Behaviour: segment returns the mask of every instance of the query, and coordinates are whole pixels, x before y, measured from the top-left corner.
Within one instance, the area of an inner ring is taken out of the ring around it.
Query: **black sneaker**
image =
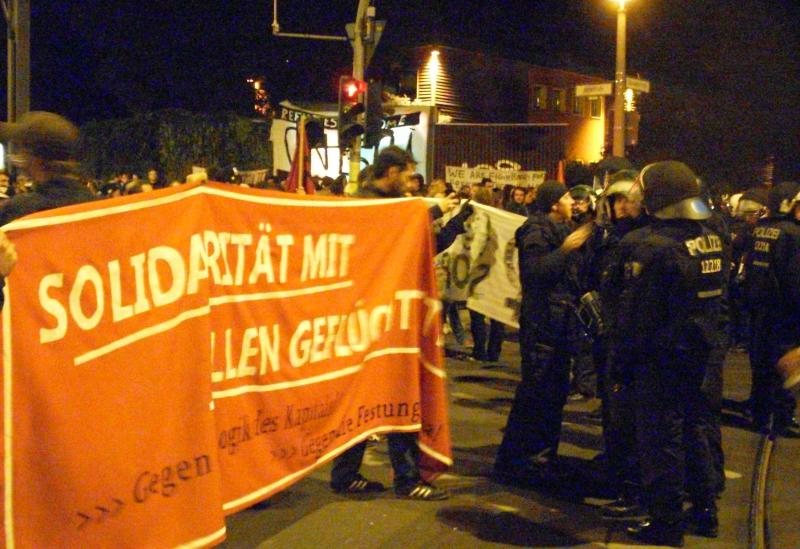
[[[439,501],[448,499],[449,495],[446,491],[438,488],[427,482],[420,480],[415,483],[411,483],[394,487],[394,491],[396,496],[400,498],[427,501]]]
[[[382,492],[386,490],[385,486],[381,483],[376,481],[370,481],[358,473],[351,482],[340,486],[332,486],[334,492],[340,494],[356,494],[375,493]]]

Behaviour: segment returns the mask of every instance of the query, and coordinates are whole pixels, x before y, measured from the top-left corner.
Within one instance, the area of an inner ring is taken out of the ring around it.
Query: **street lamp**
[[[625,157],[625,106],[626,74],[626,0],[613,0],[618,7],[617,16],[617,35],[616,58],[615,84],[614,107],[613,133],[612,154],[617,157]]]

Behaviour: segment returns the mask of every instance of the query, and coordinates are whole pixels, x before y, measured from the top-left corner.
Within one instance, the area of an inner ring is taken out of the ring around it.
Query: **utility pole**
[[[365,76],[365,48],[364,44],[365,30],[365,24],[370,0],[359,0],[359,2],[355,24],[355,30],[352,43],[354,52],[353,61],[353,77],[357,80],[363,81]],[[356,193],[358,189],[358,175],[361,168],[360,161],[361,143],[359,138],[354,141],[349,154],[350,165],[348,181],[345,191],[346,194],[351,195]]]
[[[13,122],[30,110],[30,0],[0,0],[7,25],[7,121]]]
[[[626,87],[626,13],[625,5],[626,0],[616,0],[618,4],[617,23],[616,63],[615,82],[613,133],[612,154],[616,157],[625,157],[625,104],[624,95]]]

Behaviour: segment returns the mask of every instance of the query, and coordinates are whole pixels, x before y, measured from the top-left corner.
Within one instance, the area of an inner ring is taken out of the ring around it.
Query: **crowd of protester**
[[[474,209],[467,203],[445,222],[442,214],[459,207],[459,198],[504,209],[525,220],[515,234],[522,291],[519,335],[522,374],[493,467],[496,481],[534,489],[571,486],[557,457],[564,406],[571,392],[575,398],[600,398],[604,443],[602,462],[616,499],[603,508],[604,517],[637,521],[627,531],[632,537],[653,544],[681,546],[686,531],[710,538],[718,536],[717,501],[725,487],[720,420],[722,401],[722,369],[728,347],[749,351],[752,372],[751,419],[756,430],[787,436],[797,435],[796,400],[783,384],[777,365],[789,383],[800,384],[800,184],[787,182],[768,187],[754,186],[714,208],[692,169],[679,161],[657,162],[637,171],[629,166],[605,170],[602,186],[568,186],[552,180],[532,189],[510,186],[499,188],[488,178],[457,190],[440,178],[427,184],[406,151],[388,146],[360,176],[359,199],[428,196],[438,200],[430,209],[432,228],[436,222],[436,252],[446,249],[464,229]],[[165,182],[155,167],[143,177],[123,173],[107,181],[80,181],[74,155],[78,129],[58,115],[38,112],[25,115],[18,123],[1,125],[0,138],[13,142],[18,152],[11,160],[19,172],[13,180],[0,172],[0,226],[31,212],[108,197],[146,192],[184,182]],[[396,496],[423,501],[447,499],[447,492],[422,479],[418,466],[419,450],[415,434],[395,433],[387,435]],[[497,362],[507,330],[501,323],[470,310],[471,342],[466,335],[459,310],[464,304],[444,302],[443,315],[458,345],[475,361]],[[364,478],[359,471],[365,448],[362,442],[335,458],[330,485],[337,493],[358,494],[385,490],[381,483]],[[231,167],[205,174],[189,174],[185,182],[201,179],[243,184],[239,171]],[[0,231],[0,275],[8,276],[17,259],[13,244]],[[346,179],[315,178],[315,189],[322,194],[343,195]],[[285,189],[285,178],[268,177],[253,186],[274,190]],[[684,498],[691,504],[688,514],[683,511]]]

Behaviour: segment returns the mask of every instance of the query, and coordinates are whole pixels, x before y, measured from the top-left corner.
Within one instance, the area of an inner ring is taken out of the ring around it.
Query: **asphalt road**
[[[601,519],[599,506],[608,501],[602,491],[587,488],[590,497],[578,498],[565,494],[557,496],[497,484],[488,479],[519,375],[518,344],[506,341],[500,363],[490,365],[448,358],[450,412],[455,466],[436,483],[450,491],[451,499],[440,502],[420,502],[397,499],[389,492],[370,497],[353,498],[336,495],[328,489],[329,465],[323,466],[308,477],[271,499],[267,505],[240,512],[228,518],[228,540],[220,546],[228,549],[275,548],[410,548],[475,549],[505,547],[640,547],[625,536],[622,525]],[[685,547],[730,549],[748,546],[748,518],[750,483],[759,436],[748,429],[737,403],[747,397],[750,373],[745,354],[731,353],[726,364],[726,404],[723,433],[726,456],[727,488],[720,503],[720,537],[714,540],[688,536]],[[800,547],[800,535],[795,527],[798,507],[795,502],[800,489],[800,439],[781,439],[778,443],[773,484],[770,491],[771,530],[776,548]],[[590,484],[595,474],[591,459],[601,451],[600,423],[589,416],[600,401],[567,403],[560,450],[568,465]],[[366,476],[391,486],[391,471],[385,442],[369,447],[361,472]]]

